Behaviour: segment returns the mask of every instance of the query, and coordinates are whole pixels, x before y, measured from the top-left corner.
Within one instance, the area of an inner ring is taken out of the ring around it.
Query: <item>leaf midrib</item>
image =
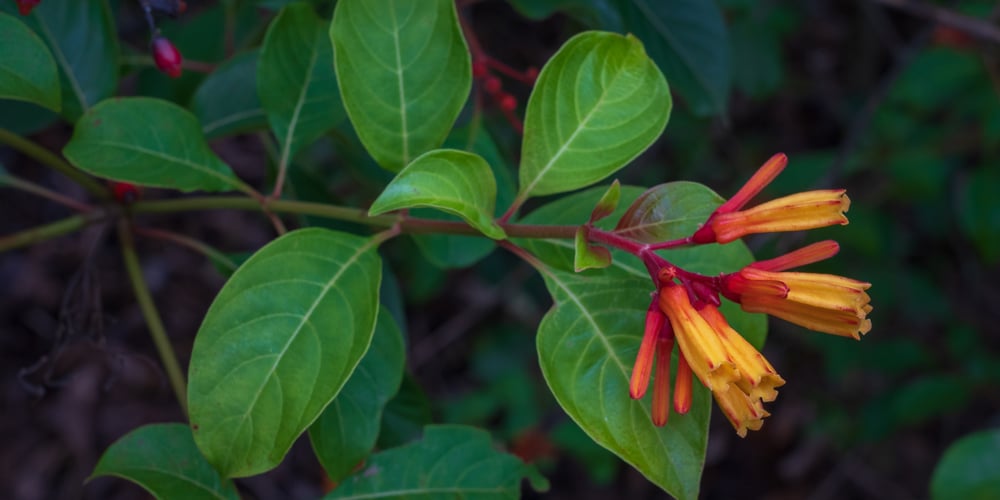
[[[309,86],[312,81],[313,71],[317,62],[319,52],[316,41],[318,37],[313,35],[313,40],[309,63],[305,72],[305,79],[300,90],[293,113],[286,132],[282,154],[280,162],[280,168],[286,168],[289,160],[292,149],[292,142],[295,130],[297,128],[299,117],[307,96]]]

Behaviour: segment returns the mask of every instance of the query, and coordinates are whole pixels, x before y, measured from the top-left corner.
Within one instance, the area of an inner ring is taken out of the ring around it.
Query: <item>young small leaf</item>
[[[610,266],[612,262],[612,257],[610,251],[606,248],[595,245],[590,245],[587,240],[587,226],[580,226],[577,231],[575,237],[574,269],[577,273],[587,269],[598,269]]]
[[[648,147],[662,132],[668,120],[672,105],[666,80],[647,55],[638,38],[604,32],[584,32],[570,39],[544,67],[529,100],[526,115],[520,175],[520,196],[535,196],[571,191],[603,179],[624,166]]]
[[[240,498],[232,482],[221,477],[202,456],[195,444],[190,428],[183,424],[150,424],[134,430],[113,443],[103,454],[90,478],[105,476],[116,476],[133,482],[144,488],[157,499],[198,498],[236,499]]]
[[[402,170],[375,201],[368,212],[372,215],[378,215],[389,211],[413,207],[431,207],[459,216],[488,237],[499,240],[507,237],[493,218],[496,196],[496,182],[489,166],[483,158],[475,154],[456,150],[434,150],[419,157]]]
[[[257,91],[272,128],[286,156],[290,158],[297,151],[337,125],[346,116],[338,92],[336,75],[333,66],[333,49],[327,33],[327,23],[320,19],[308,3],[296,2],[285,7],[271,25],[264,40],[257,72]]]
[[[487,432],[470,427],[455,425],[426,426],[423,438],[419,441],[379,453],[371,457],[364,469],[347,479],[324,498],[329,499],[387,496],[391,493],[410,498],[519,498],[522,478],[539,478],[534,468],[514,456],[495,449]],[[540,488],[548,487],[543,481],[532,482]]]
[[[350,474],[371,452],[377,440],[384,406],[399,389],[403,373],[405,357],[402,333],[390,314],[384,308],[380,310],[371,346],[337,396],[309,429],[309,438],[314,450],[332,482],[339,482]]]
[[[189,375],[189,399],[190,419],[196,442],[210,463],[226,477],[246,476],[269,470],[279,463],[297,437],[310,426],[339,391],[369,347],[376,320],[381,263],[375,250],[376,240],[317,228],[293,231],[264,246],[235,272],[211,305],[194,342]]]
[[[620,183],[616,179],[597,203],[592,212],[590,218],[590,222],[593,223],[602,219],[613,213],[617,208],[621,193]]]
[[[5,47],[0,52],[0,99],[12,99],[34,103],[58,112],[61,106],[59,77],[57,68],[51,54],[43,41],[20,20],[12,16],[0,12],[0,47]]]
[[[244,185],[225,164],[209,149],[197,120],[191,113],[176,105],[160,99],[135,97],[109,100],[96,105],[77,122],[72,139],[62,152],[73,165],[92,174],[110,179],[148,186],[173,188],[185,191],[225,191],[239,189]]]
[[[190,107],[199,120],[206,138],[211,139],[267,127],[267,118],[258,98],[256,82],[259,51],[253,50],[235,56],[215,69],[199,86],[192,100]]]
[[[468,96],[471,85],[471,61],[452,0],[339,0],[329,32],[334,45],[336,70],[348,115],[366,149],[383,168],[397,172],[418,156],[442,144]]]
[[[691,411],[685,415],[671,414],[667,426],[655,427],[651,420],[650,398],[635,401],[629,397],[629,379],[641,338],[652,284],[647,280],[623,276],[611,269],[586,276],[549,269],[542,273],[555,305],[541,321],[536,339],[541,370],[552,392],[563,409],[591,438],[633,466],[651,481],[678,499],[692,499],[697,497],[706,450],[710,400],[707,389],[696,383]]]

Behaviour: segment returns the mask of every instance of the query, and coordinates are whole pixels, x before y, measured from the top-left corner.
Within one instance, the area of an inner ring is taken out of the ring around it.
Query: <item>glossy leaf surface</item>
[[[200,328],[193,347],[189,377],[190,420],[198,446],[213,465],[227,477],[246,476],[266,471],[279,463],[297,437],[310,426],[339,391],[369,347],[376,320],[381,264],[372,239],[315,228],[293,231],[269,243],[242,265],[218,294]]]
[[[725,111],[731,82],[729,45],[725,21],[717,3],[698,0],[675,0],[668,2],[649,0],[613,0],[621,14],[624,31],[631,33],[648,44],[649,54],[666,76],[672,85],[697,115],[721,114]]]
[[[672,105],[666,80],[649,58],[638,39],[604,32],[586,32],[571,38],[543,68],[528,103],[519,176],[521,196],[534,196],[570,191],[599,181],[621,168],[643,151],[660,135],[667,123]]]
[[[210,139],[267,127],[267,118],[258,98],[256,82],[259,51],[254,50],[237,55],[214,70],[201,84],[195,93],[190,107],[201,123],[206,138]]]
[[[0,49],[0,99],[13,99],[37,104],[58,112],[61,106],[58,71],[51,54],[43,41],[20,20],[4,13],[0,13]]]
[[[106,476],[116,476],[133,482],[144,488],[157,499],[196,498],[238,499],[239,495],[231,481],[221,477],[204,458],[196,446],[190,428],[183,424],[152,424],[135,429],[115,442],[106,450],[97,464],[91,478]]]
[[[483,430],[457,425],[426,426],[422,440],[373,455],[362,470],[339,485],[325,499],[386,497],[425,498],[466,498],[470,499],[491,498],[520,498],[522,477],[536,475],[532,467],[523,463],[519,458],[499,451],[494,447],[489,434]]]
[[[187,110],[163,100],[141,97],[108,100],[94,107],[83,116],[75,128],[72,138],[63,151],[68,160],[77,167],[92,174],[110,179],[148,186],[173,188],[185,191],[224,191],[237,189],[244,185],[207,145],[197,119]]]
[[[649,397],[636,401],[629,397],[629,379],[641,339],[652,285],[648,279],[638,279],[612,268],[581,275],[550,269],[541,273],[556,305],[543,317],[538,329],[537,344],[541,369],[552,392],[561,406],[591,438],[626,461],[658,486],[679,499],[696,499],[706,450],[710,400],[707,390],[695,383],[694,400],[687,415],[671,414],[667,426],[655,427],[652,423]]]
[[[383,408],[399,389],[403,373],[405,355],[402,334],[392,316],[383,308],[380,312],[370,348],[337,396],[309,429],[309,437],[315,452],[331,480],[336,483],[349,475],[371,452],[378,438]]]
[[[418,156],[441,145],[468,96],[471,85],[471,67],[470,56],[457,19],[454,2],[450,0],[342,0],[337,3],[330,33],[335,53],[335,64],[344,104],[353,125],[366,149],[383,168],[397,172]]]
[[[417,158],[398,174],[371,206],[369,213],[375,215],[398,209],[417,207],[431,207],[459,216],[491,239],[503,239],[506,235],[493,219],[497,187],[490,167],[483,158],[475,154],[456,150],[434,150]]]
[[[333,50],[327,32],[327,23],[320,19],[308,3],[293,3],[284,8],[270,26],[263,44],[257,74],[257,92],[272,129],[282,147],[282,155],[289,158],[297,151],[331,129],[345,117],[338,90],[336,76],[333,66]]]

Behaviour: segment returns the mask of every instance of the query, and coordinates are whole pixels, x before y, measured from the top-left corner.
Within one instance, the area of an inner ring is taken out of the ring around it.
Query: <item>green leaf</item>
[[[392,317],[383,307],[379,314],[371,346],[337,396],[309,429],[309,437],[314,450],[331,480],[336,483],[348,476],[371,453],[378,437],[383,409],[386,404],[399,389],[402,377],[405,355],[402,334]]]
[[[398,171],[419,155],[441,145],[468,96],[472,80],[470,57],[452,0],[342,0],[337,3],[330,33],[335,53],[335,65],[345,107],[362,143],[379,165],[391,171]]]
[[[413,239],[424,256],[434,265],[443,268],[460,268],[470,266],[490,254],[496,247],[494,241],[478,236],[472,236],[428,233],[411,235]],[[494,215],[500,216],[514,198],[515,182],[509,166],[488,131],[482,128],[474,129],[462,127],[454,130],[444,144],[445,148],[460,149],[475,153],[483,157],[489,165],[497,184],[497,205]],[[429,209],[414,209],[409,213],[415,217],[449,220],[460,220],[459,217]]]
[[[645,150],[662,132],[668,120],[672,104],[666,80],[646,54],[641,43],[634,37],[602,32],[584,32],[570,39],[542,69],[527,106],[520,174],[520,196],[525,197],[565,192],[589,185],[611,175]]]
[[[337,79],[333,66],[333,50],[327,32],[327,23],[320,19],[309,4],[295,3],[285,7],[271,25],[264,40],[257,72],[257,91],[272,128],[282,147],[282,154],[286,161],[304,146],[312,142],[339,123],[345,116],[337,88]]]
[[[621,192],[620,183],[616,179],[597,203],[592,212],[590,218],[591,223],[598,221],[612,214],[616,209],[620,200]]]
[[[620,29],[621,23],[620,15],[610,3],[611,0],[508,0],[509,4],[522,15],[536,21],[548,18],[557,12],[563,12],[589,27],[616,30]]]
[[[420,437],[423,427],[433,422],[431,404],[429,398],[411,374],[404,374],[400,388],[396,395],[385,406],[378,438],[377,447],[382,448],[389,448],[399,446]]]
[[[119,56],[118,38],[109,6],[106,0],[81,1],[77,0],[46,0],[38,5],[28,18],[28,23],[47,44],[59,69],[62,94],[61,114],[72,124],[91,106],[115,93],[118,84]]]
[[[617,224],[616,231],[619,235],[647,243],[658,242],[690,236],[707,218],[714,209],[723,203],[724,199],[703,185],[694,182],[678,181],[655,186],[649,189],[633,202]]]
[[[947,449],[934,471],[930,486],[931,498],[935,500],[944,500],[958,498],[969,500],[987,500],[995,498],[1000,488],[1000,430],[993,429],[970,434],[958,440]]]
[[[726,109],[731,79],[729,45],[724,18],[716,3],[699,0],[675,0],[668,2],[645,0],[614,0],[623,19],[624,31],[631,33],[646,43],[649,54],[667,77],[675,89],[685,100],[696,115],[722,114]]]
[[[612,257],[610,251],[606,248],[595,245],[590,245],[587,238],[588,230],[587,226],[580,226],[576,232],[574,244],[575,248],[574,257],[574,271],[579,272],[588,269],[598,269],[610,266],[612,262]]]
[[[19,100],[38,104],[54,111],[59,111],[61,104],[58,72],[51,54],[43,41],[20,20],[4,13],[0,13],[0,47],[4,48],[0,53],[0,98]]]
[[[397,496],[408,498],[520,498],[520,485],[522,477],[537,477],[535,470],[515,456],[495,450],[488,432],[474,428],[455,425],[426,426],[423,438],[419,441],[374,455],[363,470],[346,480],[324,498],[328,499]]]
[[[257,93],[256,82],[259,51],[254,50],[237,55],[214,70],[201,84],[195,93],[190,107],[199,120],[206,138],[211,139],[262,128],[267,125],[266,115],[260,104]]]
[[[195,444],[190,428],[183,424],[151,424],[135,429],[112,444],[103,454],[89,479],[104,476],[116,476],[133,482],[144,488],[157,499],[200,498],[236,499],[240,498],[232,482],[219,476],[201,454]]]
[[[376,320],[381,263],[375,250],[376,240],[316,228],[293,231],[267,244],[237,270],[218,295],[206,315],[194,343],[189,372],[189,397],[190,419],[196,442],[211,464],[226,477],[248,476],[265,471],[278,465],[296,438],[307,429],[337,394],[369,347]]]
[[[389,211],[414,207],[431,207],[459,216],[488,237],[498,240],[507,238],[502,229],[493,219],[496,196],[496,182],[489,166],[483,158],[473,153],[455,150],[434,150],[417,158],[400,172],[373,203],[369,211],[369,215],[378,215]]]
[[[706,449],[710,401],[707,389],[694,383],[694,399],[690,412],[685,415],[671,414],[667,426],[655,427],[651,422],[650,397],[635,401],[629,397],[629,378],[641,339],[652,284],[649,280],[617,275],[607,270],[585,275],[543,268],[542,273],[555,305],[541,321],[536,339],[542,372],[553,394],[566,412],[591,438],[629,463],[655,484],[679,499],[697,498]]]
[[[63,151],[67,159],[78,168],[101,177],[148,186],[173,188],[181,190],[228,191],[245,186],[223,162],[209,149],[197,120],[190,112],[172,103],[154,98],[135,97],[114,99],[100,103],[85,114],[76,125],[73,136]]]
[[[960,227],[967,236],[971,239],[984,261],[988,263],[995,263],[1000,261],[1000,202],[995,193],[995,186],[1000,185],[1000,174],[993,168],[984,165],[968,177],[958,201],[958,214]]]

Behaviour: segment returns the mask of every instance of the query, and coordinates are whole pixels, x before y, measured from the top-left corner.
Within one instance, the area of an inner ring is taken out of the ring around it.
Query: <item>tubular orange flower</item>
[[[763,312],[816,331],[858,339],[871,329],[871,322],[866,315],[871,312],[870,297],[865,291],[870,288],[871,284],[833,275],[795,272],[772,272],[748,266],[735,275],[724,276],[722,280],[728,296],[736,295],[743,309],[749,312]],[[783,282],[788,288],[787,296],[779,297],[772,294],[755,293],[752,282]]]
[[[745,437],[748,430],[759,430],[763,424],[763,418],[771,415],[764,408],[760,400],[752,398],[740,390],[737,386],[733,385],[725,391],[712,391],[717,403],[740,437]]]
[[[775,371],[773,367],[756,349],[731,327],[718,309],[712,305],[707,305],[698,311],[714,329],[740,374],[740,379],[736,382],[741,391],[747,395],[751,400],[774,401],[777,396],[776,388],[785,384],[785,380]]]
[[[641,399],[646,392],[650,376],[652,372],[658,338],[665,323],[665,316],[659,309],[656,298],[654,298],[646,314],[645,331],[633,369],[630,382],[630,396],[634,399]],[[661,365],[664,362],[661,357]]]
[[[728,243],[749,234],[769,232],[794,231],[824,227],[837,224],[844,225],[849,223],[843,213],[849,210],[850,201],[843,190],[822,190],[800,193],[776,199],[746,210],[740,210],[782,171],[788,162],[784,154],[776,154],[764,164],[734,196],[715,210],[701,227],[691,237],[690,241],[696,243]]]
[[[657,360],[652,402],[652,421],[655,426],[662,426],[666,424],[669,416],[670,398],[670,377],[671,355],[674,344],[674,338],[662,335],[657,339],[656,350]]]
[[[739,372],[728,355],[722,342],[711,326],[690,303],[687,292],[684,287],[668,283],[660,289],[659,300],[660,307],[670,321],[677,343],[692,371],[706,387],[713,391],[728,389],[729,383],[737,381],[740,377]]]
[[[687,414],[690,409],[693,400],[692,371],[682,350],[678,354],[679,362],[675,384],[673,401],[674,405],[674,409],[677,413],[682,415]]]

